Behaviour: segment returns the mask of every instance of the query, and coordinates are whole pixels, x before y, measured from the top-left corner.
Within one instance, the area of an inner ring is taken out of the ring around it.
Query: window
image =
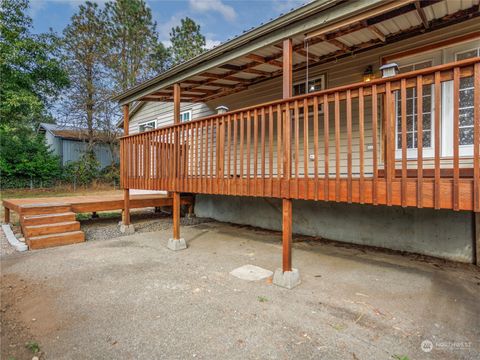
[[[187,110],[180,113],[180,122],[187,122],[191,120],[192,118],[192,112],[191,110]]]
[[[324,90],[325,88],[325,75],[321,75],[321,76],[311,79],[308,82],[308,93],[310,93],[317,91]],[[302,82],[295,83],[293,86],[293,96],[301,95],[307,93],[306,90],[306,81],[302,81]]]
[[[459,109],[459,144],[465,146],[473,145],[474,139],[474,78],[473,77],[460,78]],[[458,61],[480,56],[480,48],[476,48],[459,53],[456,54],[456,60]]]
[[[417,121],[417,92],[416,88],[407,88],[406,95],[406,125],[407,152],[409,157],[416,157],[416,152],[418,140]],[[422,136],[423,144],[423,148],[429,149],[433,148],[432,144],[433,138],[432,130],[433,114],[433,92],[432,85],[427,85],[423,87],[423,99],[422,118],[423,132]],[[401,157],[402,141],[402,124],[401,101],[400,92],[396,91],[395,95],[396,101],[395,107],[396,121],[397,145],[397,157]],[[429,60],[400,67],[398,72],[402,73],[427,68],[432,66],[432,61]]]
[[[156,125],[156,121],[154,119],[153,121],[149,121],[141,124],[139,124],[139,132],[143,132],[148,131],[154,129],[155,129]]]

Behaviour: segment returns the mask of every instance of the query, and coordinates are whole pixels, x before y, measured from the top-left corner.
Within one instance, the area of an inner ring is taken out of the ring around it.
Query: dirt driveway
[[[40,358],[60,359],[400,359],[405,355],[410,359],[478,359],[480,355],[480,272],[475,267],[356,248],[330,243],[304,241],[294,244],[294,264],[301,272],[302,284],[293,290],[280,289],[267,281],[247,282],[229,275],[232,269],[247,264],[254,264],[273,271],[281,262],[280,234],[212,222],[181,228],[190,246],[186,251],[173,252],[164,247],[170,234],[169,229],[74,245],[4,256],[1,262],[2,277],[1,288],[2,359],[32,359],[32,352],[23,346],[27,342],[40,348]]]

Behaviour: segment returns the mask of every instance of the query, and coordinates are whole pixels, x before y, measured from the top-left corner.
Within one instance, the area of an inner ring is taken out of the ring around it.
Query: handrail
[[[362,87],[370,87],[374,85],[382,85],[388,82],[397,82],[403,79],[411,78],[424,74],[432,75],[439,70],[440,72],[450,70],[455,67],[459,67],[463,68],[474,64],[480,61],[480,57],[473,58],[452,62],[431,67],[412,71],[396,75],[392,77],[375,79],[368,82],[359,82],[355,83],[322,90],[305,94],[299,95],[284,99],[275,100],[234,110],[221,114],[215,114],[192,120],[189,123],[199,122],[228,115],[238,114],[242,112],[251,111],[257,108],[272,106],[285,103],[304,100],[306,98],[333,94],[337,92],[342,92],[348,90],[355,90]],[[186,123],[180,123],[178,124],[171,124],[143,132],[143,133],[154,132],[161,129],[180,127]],[[120,139],[139,135],[139,133],[119,137]]]

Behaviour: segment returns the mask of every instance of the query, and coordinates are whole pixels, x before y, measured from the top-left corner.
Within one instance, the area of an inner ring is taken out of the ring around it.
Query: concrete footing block
[[[133,224],[127,225],[122,224],[124,223],[120,223],[120,231],[121,233],[132,234],[135,232],[135,229]]]
[[[168,240],[167,247],[167,248],[174,251],[186,249],[187,247],[187,245],[185,239],[181,238],[182,239],[175,239],[171,238]]]
[[[287,271],[285,272],[281,269],[277,269],[274,274],[273,279],[273,284],[282,287],[289,289],[291,289],[295,287],[301,283],[300,276],[298,269],[292,269],[292,271]]]

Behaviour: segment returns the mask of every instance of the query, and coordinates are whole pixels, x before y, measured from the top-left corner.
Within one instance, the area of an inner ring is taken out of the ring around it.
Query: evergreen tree
[[[87,1],[84,5],[80,5],[78,12],[73,15],[70,24],[64,29],[64,47],[71,83],[68,95],[64,99],[64,107],[67,122],[82,128],[86,128],[85,138],[88,142],[87,152],[92,152],[96,136],[96,129],[101,122],[102,112],[112,92],[107,71],[104,65],[107,56],[106,19],[106,12],[95,3]]]
[[[151,11],[144,0],[116,0],[105,4],[108,18],[106,32],[108,36],[108,44],[109,52],[108,65],[112,72],[112,76],[117,90],[123,91],[152,76],[164,71],[168,64],[168,54],[162,43],[158,41],[156,29],[156,22],[153,21]]]
[[[31,34],[32,20],[26,14],[28,7],[28,0],[1,0],[0,13],[0,112],[1,124],[10,124],[16,127],[23,126],[28,126],[33,129],[42,121],[52,121],[48,111],[51,104],[68,84],[68,77],[62,66],[58,52],[59,44],[58,38],[53,32],[37,35]]]
[[[181,25],[174,27],[170,33],[171,48],[170,49],[172,60],[174,65],[188,60],[204,52],[206,43],[205,38],[201,33],[199,24],[198,26],[193,20],[187,17],[181,20]]]

